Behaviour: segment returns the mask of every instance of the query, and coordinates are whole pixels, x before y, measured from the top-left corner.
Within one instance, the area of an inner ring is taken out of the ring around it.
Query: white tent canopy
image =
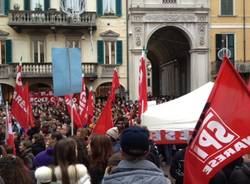
[[[197,122],[206,103],[213,86],[213,82],[209,82],[197,89],[185,95],[171,101],[161,104],[154,106],[150,106],[147,111],[143,114],[142,119],[142,125],[147,126],[150,131],[165,130],[170,131],[174,131],[193,130]]]

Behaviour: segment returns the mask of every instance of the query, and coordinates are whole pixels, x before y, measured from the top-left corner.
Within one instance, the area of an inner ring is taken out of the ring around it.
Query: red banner
[[[194,137],[187,149],[185,157],[185,165],[184,178],[185,184],[207,184],[212,177],[227,164],[249,152],[250,152],[250,124],[249,120],[250,98],[250,94],[246,86],[238,74],[234,69],[229,60],[225,59],[222,64],[221,68],[205,107],[200,119],[198,122],[194,132]]]

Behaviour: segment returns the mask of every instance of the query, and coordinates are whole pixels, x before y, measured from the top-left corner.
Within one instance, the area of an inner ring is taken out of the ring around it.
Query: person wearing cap
[[[115,169],[107,176],[105,176],[102,183],[105,184],[113,184],[130,183],[137,184],[141,183],[146,184],[171,184],[170,180],[164,176],[164,174],[161,169],[160,169],[153,163],[145,159],[147,154],[149,151],[149,142],[146,130],[140,127],[131,127],[124,130],[122,134],[120,139],[121,147],[121,152],[124,160],[120,161],[116,169]]]
[[[106,131],[106,135],[111,139],[113,149],[113,153],[121,152],[120,151],[120,147],[121,149],[119,138],[119,131],[117,127],[113,127]]]

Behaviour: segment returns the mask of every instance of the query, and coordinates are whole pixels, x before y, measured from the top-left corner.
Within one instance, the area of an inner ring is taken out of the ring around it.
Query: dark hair
[[[107,165],[107,162],[110,156],[112,155],[113,151],[112,147],[112,143],[110,139],[107,135],[93,135],[91,138],[90,142],[91,154],[91,161],[90,165],[95,167],[98,166],[103,169],[105,169]]]
[[[70,184],[70,181],[68,171],[68,166],[70,165],[74,165],[79,162],[78,161],[76,150],[77,150],[77,144],[75,140],[71,138],[60,139],[55,145],[55,149],[54,154],[55,165],[59,166],[61,170],[62,178],[62,184]]]
[[[53,132],[51,135],[52,140],[53,139],[57,139],[55,140],[58,141],[62,139],[63,139],[63,137],[61,133],[59,132]]]
[[[28,171],[24,165],[24,164],[20,158],[12,155],[8,155],[1,158],[0,159],[0,175],[6,184],[32,184],[32,181],[31,176],[30,176]]]
[[[36,143],[40,144],[44,146],[45,146],[45,143],[44,138],[41,134],[37,133],[33,135],[33,137]]]
[[[76,140],[77,146],[77,156],[78,162],[84,165],[88,168],[89,166],[89,159],[87,149],[84,143],[81,138],[75,137],[73,138]]]

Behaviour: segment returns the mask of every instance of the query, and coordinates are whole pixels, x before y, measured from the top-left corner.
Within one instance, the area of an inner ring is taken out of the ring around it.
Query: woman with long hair
[[[23,162],[20,158],[13,155],[7,155],[0,158],[0,175],[2,178],[5,184],[32,184],[32,178],[30,172]]]
[[[55,146],[54,154],[54,158],[55,166],[49,170],[44,167],[41,167],[36,170],[35,175],[38,181],[38,183],[43,183],[42,178],[43,180],[46,171],[49,176],[51,176],[51,181],[55,181],[62,184],[90,184],[90,180],[89,176],[87,172],[87,168],[82,164],[79,164],[77,152],[78,154],[77,145],[77,144],[75,140],[71,138],[66,138],[57,142]],[[48,182],[48,178],[45,180]]]
[[[104,175],[107,165],[109,157],[113,154],[112,143],[110,139],[107,135],[92,135],[90,139],[90,143],[88,148],[90,159],[89,173],[91,178],[91,183],[94,184],[100,184]]]

